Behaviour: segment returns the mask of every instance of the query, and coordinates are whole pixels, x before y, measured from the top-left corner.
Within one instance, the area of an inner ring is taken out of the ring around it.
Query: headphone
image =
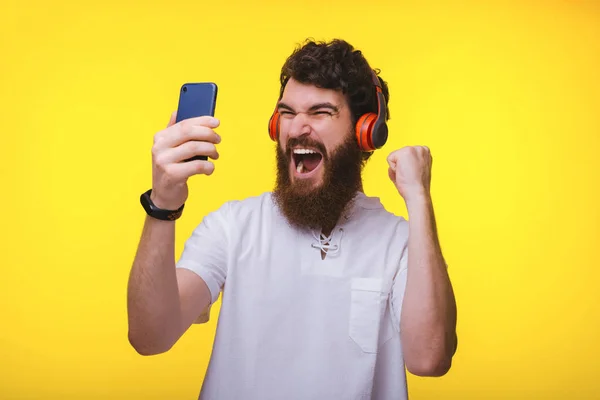
[[[362,115],[357,121],[355,127],[355,133],[357,142],[361,151],[367,152],[371,152],[382,147],[386,143],[388,136],[388,129],[386,121],[386,103],[381,84],[379,79],[375,72],[371,70],[373,82],[375,86],[378,106],[377,113],[370,112]],[[280,133],[280,115],[276,108],[269,121],[269,136],[273,141],[277,141]]]

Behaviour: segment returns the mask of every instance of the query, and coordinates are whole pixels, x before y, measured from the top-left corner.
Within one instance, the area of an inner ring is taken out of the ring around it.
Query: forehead
[[[343,94],[339,91],[328,89],[319,88],[313,85],[301,83],[291,78],[286,85],[284,91],[281,101],[297,110],[302,110],[310,108],[315,104],[328,102],[341,108],[345,107],[346,100]]]

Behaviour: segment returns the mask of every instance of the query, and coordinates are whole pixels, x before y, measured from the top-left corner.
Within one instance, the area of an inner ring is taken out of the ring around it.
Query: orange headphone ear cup
[[[278,112],[274,112],[269,122],[269,134],[270,138],[274,141],[278,141],[279,131],[279,123],[280,115]]]
[[[386,143],[388,135],[386,102],[381,83],[379,78],[373,69],[371,71],[373,83],[375,87],[377,99],[377,113],[369,113],[362,116],[357,123],[356,128],[358,143],[362,151],[371,152],[381,147]]]
[[[372,137],[373,127],[377,117],[377,113],[368,113],[361,116],[358,120],[355,127],[357,142],[361,151],[371,152],[375,150],[372,141]]]

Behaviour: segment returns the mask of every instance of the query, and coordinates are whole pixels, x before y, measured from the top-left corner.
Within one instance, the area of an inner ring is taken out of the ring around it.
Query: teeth
[[[303,167],[303,163],[301,160],[297,166],[297,171],[298,173],[302,173]]]
[[[313,150],[309,149],[294,149],[294,154],[316,154],[317,152]]]

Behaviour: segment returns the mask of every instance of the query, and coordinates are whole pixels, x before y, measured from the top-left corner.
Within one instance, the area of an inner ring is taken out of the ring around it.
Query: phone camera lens
[[[187,92],[187,87],[184,86],[183,88],[183,92]]]

